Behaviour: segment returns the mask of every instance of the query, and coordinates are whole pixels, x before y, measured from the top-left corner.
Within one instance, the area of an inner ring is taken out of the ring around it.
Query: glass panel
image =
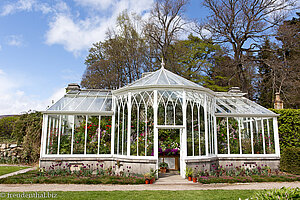
[[[178,100],[176,105],[175,112],[175,116],[176,120],[175,118],[176,122],[175,121],[176,125],[183,125],[183,116],[182,109],[182,105]]]
[[[59,125],[59,115],[49,115],[48,118],[48,132],[47,148],[47,154],[57,154],[58,148],[58,143]]]
[[[86,97],[86,99],[85,97],[81,103],[80,103],[76,109],[76,111],[87,111],[91,104],[92,104],[96,97]]]
[[[266,122],[266,126],[267,130],[265,132],[265,138],[266,138],[265,140],[266,154],[273,154],[275,153],[274,136],[273,123],[273,119],[271,118],[272,119],[268,119],[264,120],[264,125]]]
[[[182,98],[181,96],[182,92],[168,91],[158,91],[158,125],[182,125]]]
[[[140,105],[139,116],[139,122],[138,139],[138,156],[145,156],[145,126],[145,105],[143,104]]]
[[[147,156],[154,156],[154,128],[153,130],[154,125],[154,121],[153,108],[152,106],[148,104],[147,109],[147,141]]]
[[[74,97],[64,97],[62,98],[48,109],[49,110],[56,110],[54,111],[58,110],[62,110],[63,107],[70,102],[73,98]]]
[[[239,146],[239,133],[238,122],[238,118],[234,118],[230,117],[231,118],[228,118],[229,137],[230,149],[230,153],[233,154],[238,154],[240,153]]]
[[[226,154],[228,153],[228,149],[227,132],[227,118],[216,118],[217,124],[217,131],[218,149],[218,154]]]
[[[206,155],[205,140],[205,127],[204,114],[204,110],[203,106],[200,106],[200,123],[201,121],[200,128],[200,141],[201,151],[201,155]]]
[[[74,116],[72,115],[63,115],[62,118],[61,134],[60,139],[60,154],[71,154],[71,148],[72,136],[72,132],[74,120]]]
[[[118,150],[119,144],[119,132],[120,114],[119,109],[120,109],[119,105],[116,105],[115,114],[115,130],[114,145],[114,154],[119,154],[119,148]]]
[[[212,152],[211,150],[212,154],[215,154],[215,150],[214,145],[215,145],[214,136],[215,138],[214,131],[214,119],[212,115],[210,115],[211,123],[210,130],[211,128],[210,134],[211,132],[211,146]]]
[[[166,73],[161,73],[157,81],[158,82],[154,84],[163,85],[169,85],[168,79],[167,78],[165,74]]]
[[[123,111],[124,113],[124,120],[122,126],[123,131],[122,140],[123,145],[122,148],[122,155],[127,155],[127,135],[128,125],[127,127],[128,121],[128,116],[127,101],[126,103]]]
[[[137,141],[138,141],[137,137],[137,133],[139,128],[139,124],[138,109],[136,101],[132,101],[131,119],[131,134],[130,141],[131,139],[130,155],[137,156]]]
[[[194,139],[194,154],[195,156],[199,156],[199,128],[198,124],[199,126],[198,115],[198,106],[196,105],[194,105],[193,114],[193,123]]]
[[[105,98],[106,97],[97,97],[92,103],[91,101],[90,107],[89,105],[88,111],[99,111],[100,109],[103,105]]]
[[[110,116],[101,116],[101,120],[100,125],[101,123],[100,130],[99,147],[99,154],[110,154],[111,152],[111,137],[112,117]]]
[[[101,111],[111,111],[112,109],[112,98],[110,97],[111,98],[107,98],[103,106]]]
[[[166,110],[167,108],[166,115],[166,124],[171,125],[175,125],[174,120],[174,116],[176,115],[175,112],[174,106],[172,100],[167,102],[167,105]]]
[[[164,125],[165,123],[165,107],[163,103],[159,103],[158,110],[158,125]]]
[[[207,120],[208,134],[208,154],[211,154],[211,127],[210,129],[211,124],[210,121],[211,123],[210,115],[211,114],[207,113]]]
[[[118,112],[120,112],[119,123],[119,129],[118,133],[119,131],[118,135],[119,133],[118,140],[118,150],[119,148],[118,153],[119,155],[123,155],[123,150],[122,145],[123,147],[122,143],[124,139],[123,136],[124,138],[123,134],[124,132],[123,128],[124,124],[124,114],[123,116],[124,112],[123,107],[120,107],[120,111]]]
[[[146,77],[148,78],[142,79],[141,80],[139,83],[136,84],[138,85],[152,85],[157,84],[157,82],[156,84],[157,80],[159,77],[160,72],[158,71],[156,72],[155,72],[150,76]],[[133,84],[133,85],[137,85],[135,84]]]
[[[258,119],[260,118],[255,118],[255,121],[253,123],[253,138],[254,150],[254,154],[263,154],[263,140],[262,135],[261,120]]]
[[[90,116],[88,117],[87,128],[87,139],[86,150],[86,154],[97,154],[98,150],[98,143],[99,125],[99,116]]]
[[[73,100],[62,109],[65,111],[72,111],[76,110],[76,109],[81,103],[85,98],[86,97],[77,97]]]
[[[241,120],[241,133],[242,149],[242,153],[245,154],[252,154],[251,140],[250,123],[250,119],[248,118],[244,118],[242,119]]]
[[[82,115],[76,115],[75,118],[75,122],[74,137],[73,150],[73,154],[84,154],[85,142],[85,134],[86,120],[86,116]]]
[[[127,120],[128,116],[127,103],[126,97],[119,99],[119,106],[118,120],[117,135],[117,153],[121,155],[126,155],[127,153],[127,129],[128,129],[127,125],[128,121]]]
[[[187,156],[192,156],[193,154],[192,137],[192,109],[190,103],[190,101],[188,101],[187,103],[186,118],[187,122],[186,120],[187,130]]]

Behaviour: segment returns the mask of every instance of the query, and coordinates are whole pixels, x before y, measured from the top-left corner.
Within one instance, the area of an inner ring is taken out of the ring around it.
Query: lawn
[[[242,198],[240,199],[245,199],[253,195],[257,191],[253,190],[199,190],[195,191],[100,191],[78,192],[37,192],[39,193],[33,192],[27,192],[23,195],[34,195],[38,194],[39,196],[43,195],[54,194],[56,199],[73,199],[71,200],[93,199],[144,199],[142,200],[148,199],[167,200],[172,199],[176,200],[176,199],[180,200],[185,199],[198,199],[202,200],[219,199],[217,200],[224,199],[230,199],[232,200]],[[6,193],[2,193],[1,197],[7,198],[8,194]],[[10,193],[8,195],[17,194],[21,195],[24,193]],[[21,198],[15,198],[18,196],[14,196],[13,200],[14,199],[23,199]]]
[[[258,175],[246,176],[228,177],[230,176],[214,177],[209,176],[207,177],[199,177],[197,181],[203,184],[220,183],[238,183],[257,182],[289,182],[300,181],[300,176],[298,175],[291,175],[285,174],[287,175]]]
[[[24,169],[28,168],[28,167],[12,166],[0,166],[0,176],[6,174],[18,171]]]

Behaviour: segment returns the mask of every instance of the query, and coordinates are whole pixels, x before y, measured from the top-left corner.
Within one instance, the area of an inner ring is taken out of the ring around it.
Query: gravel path
[[[181,184],[183,185],[177,184],[157,184],[145,185],[147,184],[139,185],[93,185],[71,184],[0,184],[0,192],[18,192],[41,191],[131,191],[136,190],[134,191],[147,190],[214,190],[218,189],[229,190],[246,190],[251,189],[249,190],[269,189],[285,187],[293,187],[291,188],[300,187],[300,182],[274,182],[270,183],[252,183],[230,184]]]
[[[5,178],[11,176],[13,176],[19,174],[25,173],[29,171],[35,170],[37,168],[35,167],[31,167],[33,168],[28,168],[14,172],[2,175],[1,177],[0,175],[0,179]],[[8,165],[1,165],[4,166],[10,166]],[[17,166],[15,165],[9,165],[12,166]]]
[[[0,166],[12,166],[25,167],[32,167],[28,165],[16,164],[0,164]]]

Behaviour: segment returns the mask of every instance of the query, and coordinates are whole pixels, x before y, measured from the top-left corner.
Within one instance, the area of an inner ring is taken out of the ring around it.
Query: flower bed
[[[0,180],[0,184],[17,184],[48,183],[71,184],[144,184],[146,180],[142,176],[131,173],[131,167],[127,167],[126,169],[120,170],[119,169],[117,174],[113,168],[111,167],[104,169],[103,164],[97,163],[95,166],[91,165],[85,165],[75,166],[78,170],[71,171],[70,168],[72,166],[67,163],[66,165],[57,164],[50,166],[49,169],[42,168],[39,170],[35,170],[27,173],[5,178]]]
[[[287,174],[276,170],[272,172],[272,171],[268,166],[264,165],[259,166],[255,164],[251,165],[234,166],[231,164],[224,167],[212,165],[213,170],[209,171],[208,170],[204,170],[205,166],[202,166],[202,171],[197,165],[192,171],[193,177],[197,177],[199,183],[207,184],[214,183],[234,183],[239,182],[243,183],[250,182],[285,182],[300,181],[300,176]]]

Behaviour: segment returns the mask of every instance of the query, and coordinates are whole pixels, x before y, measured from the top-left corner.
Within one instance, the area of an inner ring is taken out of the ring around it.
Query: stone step
[[[169,174],[171,173],[167,173],[165,174],[161,174],[160,173],[159,178],[154,184],[161,185],[159,184],[164,185],[187,185],[194,184],[193,182],[189,181],[188,180],[183,178],[179,175]]]

